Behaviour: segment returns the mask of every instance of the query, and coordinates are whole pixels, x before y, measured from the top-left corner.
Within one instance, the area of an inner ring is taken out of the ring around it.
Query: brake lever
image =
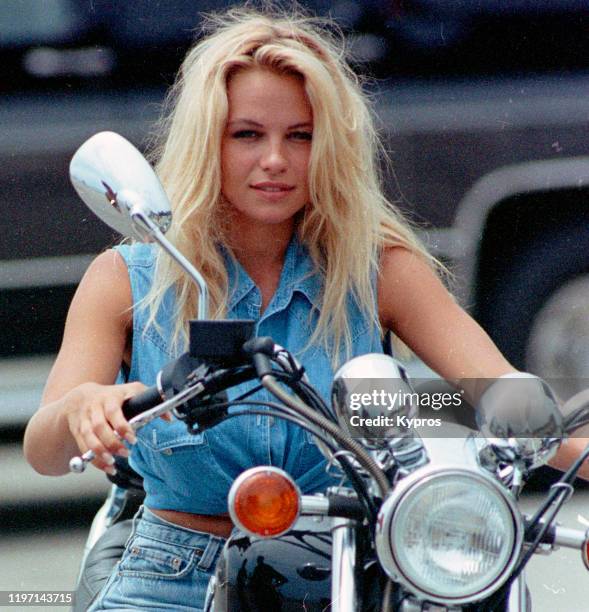
[[[167,412],[174,411],[179,406],[200,394],[205,388],[201,381],[194,385],[183,390],[176,395],[160,404],[132,418],[129,423],[134,432],[136,431]],[[82,456],[77,456],[72,458],[69,463],[70,472],[77,473],[83,473],[90,462],[94,460],[96,456],[94,451],[90,450],[85,452]]]

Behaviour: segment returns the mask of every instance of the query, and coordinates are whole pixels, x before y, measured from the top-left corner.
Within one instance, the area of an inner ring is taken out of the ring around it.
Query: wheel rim
[[[589,274],[585,274],[560,286],[547,300],[534,319],[528,340],[526,351],[526,369],[546,379],[562,399],[566,399],[589,385]]]

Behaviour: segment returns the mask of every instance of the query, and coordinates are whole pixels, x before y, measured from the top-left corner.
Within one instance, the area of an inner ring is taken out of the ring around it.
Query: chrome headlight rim
[[[443,604],[453,604],[457,605],[473,603],[484,599],[494,593],[506,582],[518,560],[523,546],[524,530],[523,518],[516,502],[509,492],[492,478],[481,472],[461,466],[454,467],[444,466],[434,467],[430,465],[416,471],[399,482],[383,503],[379,511],[375,536],[377,555],[382,568],[389,577],[400,584],[420,600]],[[441,596],[420,586],[404,573],[395,556],[390,538],[391,526],[401,503],[408,499],[408,495],[418,487],[428,484],[435,480],[455,476],[467,476],[490,490],[500,497],[509,511],[513,522],[513,543],[508,560],[502,570],[488,586],[470,594],[458,597]]]

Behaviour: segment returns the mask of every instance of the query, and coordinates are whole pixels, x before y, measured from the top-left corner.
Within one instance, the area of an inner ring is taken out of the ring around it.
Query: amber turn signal
[[[228,504],[231,517],[235,525],[247,533],[259,537],[274,537],[282,534],[289,530],[298,518],[300,509],[300,491],[291,477],[281,469],[268,466],[258,466],[245,471],[234,481],[229,493]]]

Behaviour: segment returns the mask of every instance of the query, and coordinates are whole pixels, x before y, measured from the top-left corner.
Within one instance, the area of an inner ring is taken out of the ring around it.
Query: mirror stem
[[[136,229],[144,236],[149,236],[159,243],[168,253],[184,270],[194,281],[197,285],[199,289],[198,311],[197,316],[198,320],[205,320],[208,315],[208,289],[205,281],[201,274],[194,267],[165,237],[154,222],[137,207],[133,207],[130,212],[130,216]]]

